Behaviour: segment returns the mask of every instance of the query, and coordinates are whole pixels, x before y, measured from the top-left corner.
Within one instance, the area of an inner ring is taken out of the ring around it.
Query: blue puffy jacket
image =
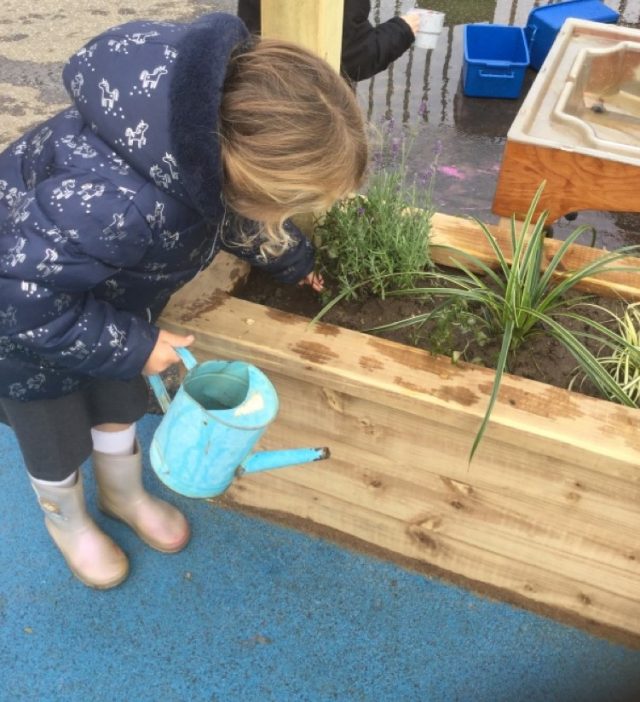
[[[0,396],[26,400],[58,397],[78,389],[91,376],[126,379],[139,375],[159,335],[153,323],[172,294],[210,262],[221,248],[265,269],[284,282],[296,282],[313,270],[313,250],[304,236],[289,224],[295,243],[277,259],[266,260],[255,246],[241,246],[246,225],[227,212],[222,200],[220,152],[215,136],[221,92],[230,53],[249,38],[245,25],[234,16],[215,12],[189,24],[138,21],[112,28],[90,42],[67,61],[62,78],[75,104],[16,141],[0,157]]]

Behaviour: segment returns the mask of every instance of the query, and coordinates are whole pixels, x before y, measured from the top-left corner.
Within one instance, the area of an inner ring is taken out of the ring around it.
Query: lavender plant
[[[364,292],[384,298],[390,289],[399,290],[413,287],[420,273],[431,266],[429,251],[430,222],[432,214],[432,192],[434,167],[408,182],[405,160],[409,146],[407,138],[392,135],[392,123],[387,123],[382,136],[380,147],[375,151],[366,191],[336,205],[317,223],[315,234],[320,269],[328,280],[335,283],[334,291],[342,298],[352,298]]]

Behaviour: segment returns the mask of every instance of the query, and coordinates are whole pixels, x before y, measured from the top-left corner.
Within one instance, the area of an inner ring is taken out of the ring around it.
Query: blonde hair
[[[290,239],[282,224],[290,216],[326,209],[337,200],[358,189],[366,171],[368,152],[364,120],[351,87],[329,64],[314,54],[294,44],[277,40],[258,39],[247,51],[239,51],[231,57],[224,86],[219,119],[219,131],[224,178],[223,195],[230,209],[242,216],[260,223],[264,240],[261,249],[264,253],[276,255],[286,248]]]

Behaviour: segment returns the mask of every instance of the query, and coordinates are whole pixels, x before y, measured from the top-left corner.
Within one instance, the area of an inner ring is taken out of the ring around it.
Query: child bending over
[[[366,168],[367,152],[363,120],[349,85],[320,58],[285,42],[252,39],[241,19],[216,12],[189,24],[137,21],[108,30],[85,45],[66,64],[62,78],[75,104],[26,134],[0,154],[0,420],[14,429],[50,535],[76,577],[89,586],[105,589],[119,584],[128,574],[127,556],[87,515],[79,466],[92,455],[101,510],[129,525],[149,546],[171,554],[186,546],[191,530],[178,509],[148,494],[143,488],[141,455],[134,424],[146,412],[148,392],[142,375],[160,373],[179,359],[173,347],[189,345],[194,339],[162,331],[154,324],[172,293],[210,264],[217,252],[224,249],[266,270],[285,283],[307,282],[319,290],[311,245],[288,219],[295,214],[327,208],[337,199],[358,188]]]

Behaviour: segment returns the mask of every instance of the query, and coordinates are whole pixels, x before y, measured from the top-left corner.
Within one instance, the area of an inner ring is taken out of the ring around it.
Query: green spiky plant
[[[544,188],[544,182],[534,196],[524,222],[519,227],[514,217],[511,221],[511,245],[513,254],[511,262],[484,224],[476,219],[483,235],[491,247],[498,262],[497,272],[475,256],[449,247],[451,258],[463,274],[448,274],[436,271],[425,272],[423,278],[437,284],[392,291],[389,295],[408,295],[439,300],[435,308],[423,314],[372,329],[367,331],[384,331],[426,322],[455,301],[462,299],[480,309],[475,314],[491,335],[501,338],[492,390],[484,417],[474,440],[469,457],[471,462],[486,430],[510,356],[531,334],[546,333],[557,339],[571,353],[585,373],[603,395],[628,404],[627,398],[617,383],[584,344],[578,335],[563,327],[563,318],[568,317],[586,324],[590,321],[573,310],[586,300],[585,296],[565,297],[581,280],[605,271],[619,270],[614,264],[640,247],[628,246],[609,253],[575,271],[569,272],[562,271],[561,262],[568,249],[589,227],[579,227],[564,240],[547,266],[543,271],[546,213],[542,214],[533,225],[533,219]],[[335,297],[314,319],[320,318],[339,300]],[[446,283],[447,287],[438,287],[437,282]]]
[[[595,321],[590,321],[590,328],[604,340],[597,358],[598,362],[613,379],[628,401],[622,403],[631,407],[640,408],[640,301],[627,306],[621,315],[598,305],[593,306],[610,316],[617,328],[611,331],[605,326]],[[620,396],[608,394],[609,399],[620,402]]]
[[[612,352],[609,356],[599,357],[599,361],[612,376],[634,407],[640,408],[640,302],[628,306],[623,316],[618,321],[619,342],[614,347]]]

